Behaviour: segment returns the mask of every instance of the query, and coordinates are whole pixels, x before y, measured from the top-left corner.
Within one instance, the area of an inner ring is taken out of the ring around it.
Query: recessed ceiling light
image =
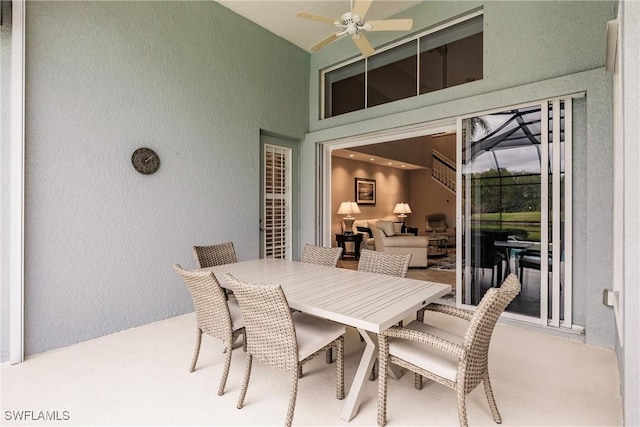
[[[388,162],[388,165],[392,165],[392,162]]]
[[[349,154],[349,157],[353,158],[354,156],[354,154]]]
[[[403,168],[407,167],[405,165],[401,165],[402,169]]]
[[[370,158],[370,161],[375,161],[375,158]]]

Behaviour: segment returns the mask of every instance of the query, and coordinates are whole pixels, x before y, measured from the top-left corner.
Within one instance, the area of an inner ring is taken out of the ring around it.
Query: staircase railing
[[[432,177],[437,181],[455,193],[456,190],[456,168],[455,163],[438,151],[434,150],[433,152],[432,173]]]

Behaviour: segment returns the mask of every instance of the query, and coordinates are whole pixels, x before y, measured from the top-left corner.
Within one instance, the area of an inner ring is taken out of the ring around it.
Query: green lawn
[[[478,228],[485,231],[505,231],[512,235],[519,237],[521,239],[533,241],[540,241],[540,219],[541,215],[539,211],[533,212],[515,212],[499,214],[500,213],[492,213],[476,214],[472,215],[472,221],[481,224]]]
[[[501,218],[499,213],[492,213],[476,214],[472,215],[472,220],[477,221],[493,221],[498,222],[502,220],[502,222],[533,222],[540,223],[541,215],[540,211],[534,211],[532,212],[520,212],[502,213],[502,218]]]

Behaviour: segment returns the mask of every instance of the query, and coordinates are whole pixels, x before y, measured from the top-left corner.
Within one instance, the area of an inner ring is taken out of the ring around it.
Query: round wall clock
[[[160,164],[160,159],[158,155],[152,149],[146,148],[139,148],[135,150],[132,156],[132,163],[134,168],[139,172],[143,174],[152,174],[156,172],[159,168]]]

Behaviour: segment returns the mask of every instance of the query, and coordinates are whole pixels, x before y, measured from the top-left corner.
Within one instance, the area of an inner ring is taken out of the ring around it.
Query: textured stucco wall
[[[258,257],[259,250],[259,217],[260,129],[300,139],[307,130],[308,82],[308,54],[214,2],[92,2],[31,2],[27,3],[26,94],[26,163],[25,346],[28,355],[193,310],[187,291],[170,266],[175,262],[193,268],[191,246],[233,240],[240,260]],[[131,167],[131,153],[141,145],[155,149],[162,159],[158,173],[145,177]]]
[[[615,18],[615,1],[495,1],[427,1],[401,13],[396,17],[411,17],[414,21],[413,32],[419,33],[438,24],[479,9],[484,10],[484,79],[401,101],[377,106],[367,110],[320,120],[319,81],[317,77],[320,70],[355,56],[359,53],[351,40],[341,39],[311,55],[310,108],[310,130],[314,131],[356,122],[367,118],[380,117],[425,106],[438,104],[475,95],[588,70],[604,66],[605,36],[606,21]],[[403,36],[395,32],[379,32],[367,35],[374,47],[383,46]]]
[[[623,347],[617,347],[623,393],[624,421],[627,426],[640,426],[640,353],[638,349],[640,338],[640,193],[638,186],[640,179],[640,7],[640,2],[624,1],[620,3],[619,14],[621,33],[623,66],[622,75],[623,80],[624,140],[625,203],[624,210],[624,229],[625,233],[624,254],[624,290]]]
[[[513,1],[479,2],[427,2],[401,13],[413,18],[415,32],[483,5],[484,11],[484,51],[485,73],[483,80],[325,120],[318,120],[318,71],[356,53],[347,40],[337,42],[311,56],[310,79],[310,129],[302,148],[302,168],[310,173],[301,177],[302,194],[312,193],[314,180],[315,144],[340,138],[433,121],[584,91],[587,98],[575,102],[576,112],[574,119],[574,274],[574,323],[586,326],[586,341],[592,344],[614,348],[615,334],[612,308],[602,305],[602,289],[610,287],[612,268],[612,147],[611,80],[604,71],[606,22],[615,17],[615,2],[547,2]],[[307,202],[301,200],[302,216],[301,233],[311,233],[318,223],[312,214],[306,212],[313,203],[310,197]],[[392,35],[383,35],[371,41],[375,45],[391,40]]]

